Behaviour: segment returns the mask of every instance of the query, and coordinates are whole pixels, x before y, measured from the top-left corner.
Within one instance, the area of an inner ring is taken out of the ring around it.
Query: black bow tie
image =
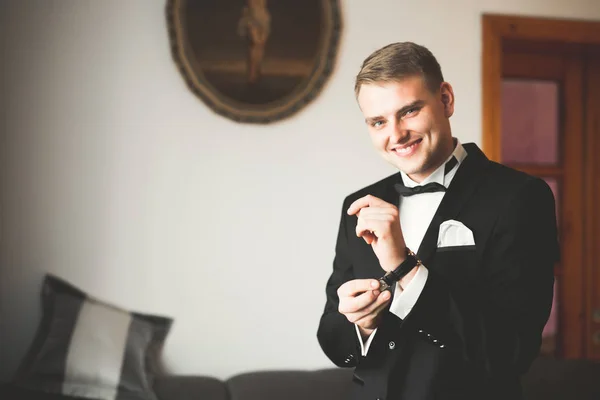
[[[442,185],[436,182],[431,182],[423,186],[407,187],[397,182],[394,186],[395,190],[402,196],[406,197],[421,193],[443,192],[447,189]]]
[[[401,183],[396,183],[394,186],[395,190],[402,196],[406,197],[421,193],[444,192],[446,191],[446,187],[443,185],[436,182],[430,182],[430,183],[413,187],[407,187]],[[456,165],[458,161],[456,157],[452,157],[446,164],[444,170],[444,175],[448,174]]]

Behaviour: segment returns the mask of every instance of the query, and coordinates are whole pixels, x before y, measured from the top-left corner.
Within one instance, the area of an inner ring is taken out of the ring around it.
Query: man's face
[[[375,147],[387,161],[405,173],[416,182],[420,182],[438,168],[453,151],[453,143],[449,121],[454,109],[454,97],[451,85],[444,82],[436,93],[430,92],[421,76],[404,77],[400,82],[385,82],[362,85],[358,96],[358,103],[364,115],[372,141]]]

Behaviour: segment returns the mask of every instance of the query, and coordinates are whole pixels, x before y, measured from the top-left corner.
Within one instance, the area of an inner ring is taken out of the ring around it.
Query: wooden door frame
[[[507,15],[483,14],[482,20],[482,150],[491,160],[500,162],[501,156],[501,90],[502,68],[502,39],[521,39],[555,41],[576,44],[595,44],[600,45],[600,22],[582,21],[559,19],[547,19],[515,16]]]
[[[509,39],[559,42],[571,45],[600,45],[600,22],[526,17],[507,15],[485,14],[482,17],[482,149],[491,160],[501,162],[501,110],[501,87],[503,71],[503,41]],[[562,325],[558,331],[563,337],[560,345],[561,355],[566,358],[580,358],[590,354],[590,339],[589,335],[592,319],[589,314],[592,300],[588,292],[588,297],[577,296],[582,304],[582,314],[565,316],[569,326]],[[585,227],[579,222],[573,227],[576,232],[575,236],[583,239],[584,228],[588,243],[581,243],[582,248],[574,253],[578,254],[577,261],[568,256],[562,258],[589,265],[596,260],[592,260],[594,244],[590,242],[599,233],[588,222]],[[560,292],[565,293],[561,300],[569,293],[573,294],[582,289],[584,280],[599,276],[587,270],[585,276],[583,268],[573,281],[568,283],[570,288],[559,287]],[[588,192],[585,200],[575,193],[571,199],[573,203],[585,203],[585,211],[593,210]],[[583,128],[583,121],[566,121],[570,128]],[[591,152],[599,148],[600,144],[591,142],[595,145],[587,147],[588,158]],[[573,151],[584,157],[581,146]],[[588,169],[585,178],[588,183],[592,180]],[[589,127],[584,133],[587,137],[591,131]],[[595,211],[593,220],[600,220]],[[596,164],[595,170],[600,170]],[[580,178],[582,185],[584,177]]]
[[[600,240],[600,213],[597,208],[597,204],[600,197],[600,161],[598,157],[600,150],[600,115],[587,113],[585,126],[588,140],[586,144],[587,151],[586,158],[590,164],[585,176],[587,192],[585,196],[586,203],[585,208],[588,214],[588,222],[585,227],[586,242],[585,261],[587,265],[593,265],[597,268],[588,268],[585,278],[589,282],[600,282],[600,254],[595,250]],[[587,293],[587,308],[590,316],[587,320],[589,324],[588,331],[591,336],[586,338],[587,352],[593,359],[600,359],[600,321],[600,288],[592,293]],[[587,76],[589,87],[600,87],[600,55],[596,54],[588,60],[589,64],[595,66],[587,71]],[[595,91],[590,91],[590,107],[600,110],[600,95]]]

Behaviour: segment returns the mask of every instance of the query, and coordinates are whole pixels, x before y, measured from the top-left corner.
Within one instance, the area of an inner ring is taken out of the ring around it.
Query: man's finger
[[[358,312],[366,308],[376,301],[379,294],[379,290],[374,291],[372,290],[368,290],[356,297],[345,297],[341,299],[339,304],[338,311],[343,314],[354,313]]]
[[[378,315],[382,310],[386,308],[391,298],[391,293],[388,291],[383,291],[378,297],[369,307],[364,310],[361,310],[360,313],[364,315],[358,317],[358,319],[353,322],[359,325],[363,322],[367,320],[368,318],[372,318]]]
[[[377,218],[381,216],[393,216],[394,212],[392,207],[384,207],[372,206],[370,207],[366,207],[361,209],[356,215],[362,218]]]
[[[375,241],[376,237],[376,235],[370,232],[365,232],[360,235],[363,239],[364,239],[366,243],[370,245]]]
[[[373,235],[373,238],[377,236],[379,232],[380,233],[385,231],[389,218],[375,219],[368,219],[360,218],[356,226],[355,231],[357,237],[364,237],[365,234],[369,234]]]
[[[381,199],[371,195],[367,195],[358,199],[351,204],[347,211],[348,215],[354,215],[360,210],[365,207],[375,206],[382,207],[389,206],[390,204],[386,202]]]
[[[347,282],[340,286],[338,290],[338,297],[353,297],[359,294],[368,290],[373,290],[379,288],[379,284],[377,280],[373,279],[356,279]]]
[[[355,231],[357,237],[361,237],[365,239],[366,240],[370,240],[370,241],[374,240],[377,236],[376,231],[377,233],[377,227],[370,226],[368,227],[366,226],[358,227],[358,225]]]

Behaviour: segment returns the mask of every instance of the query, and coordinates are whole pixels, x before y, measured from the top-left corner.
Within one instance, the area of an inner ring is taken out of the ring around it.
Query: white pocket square
[[[452,220],[447,220],[442,223],[439,228],[437,247],[468,246],[475,245],[474,237],[472,231],[462,223],[460,221]]]

